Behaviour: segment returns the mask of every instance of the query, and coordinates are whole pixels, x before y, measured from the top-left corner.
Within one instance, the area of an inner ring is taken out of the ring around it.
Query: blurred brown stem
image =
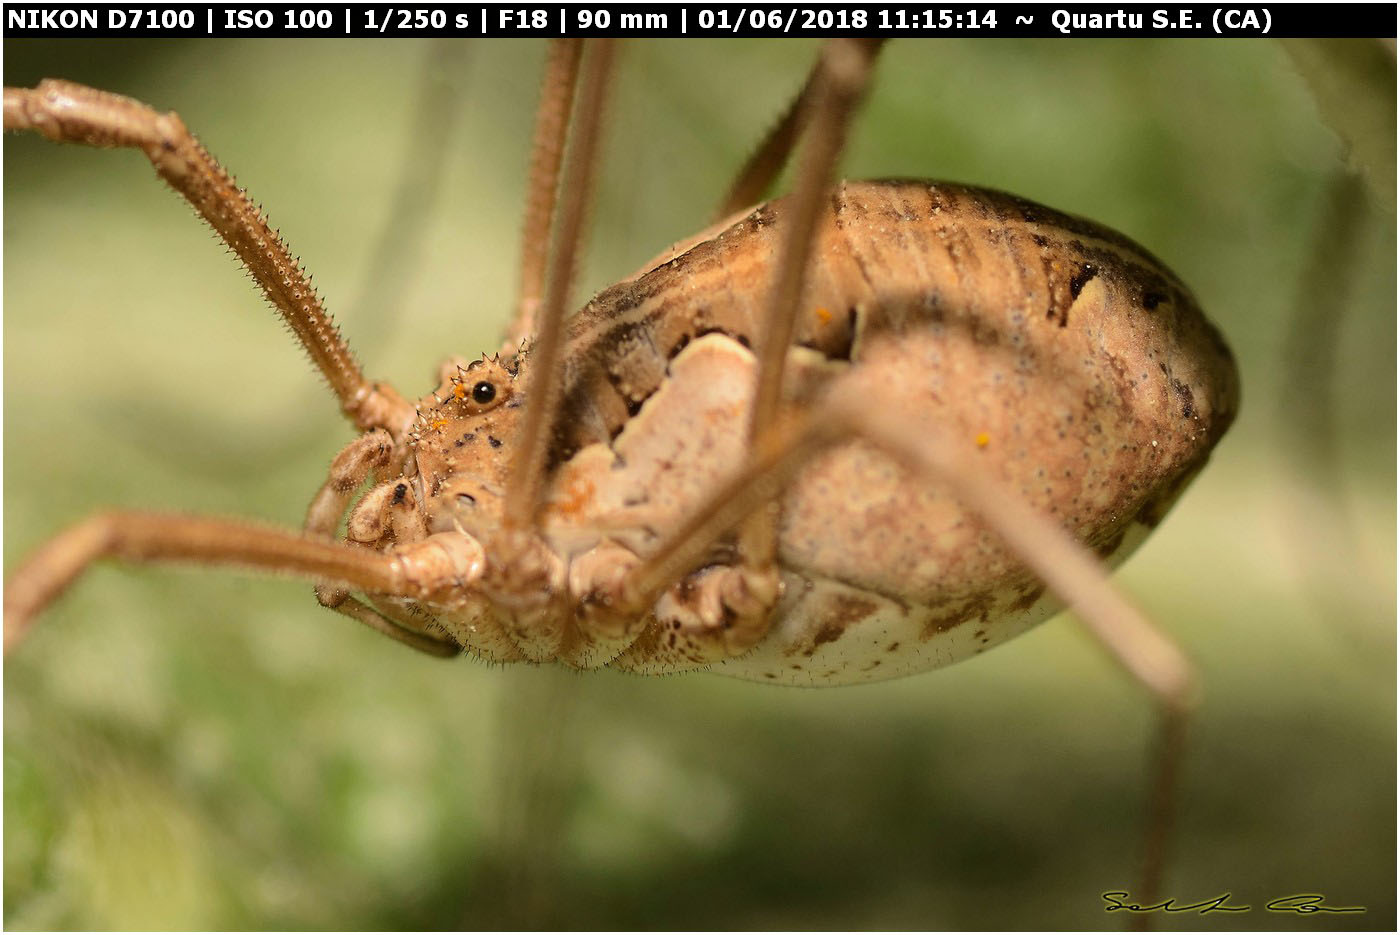
[[[1349,315],[1360,250],[1364,243],[1367,192],[1359,174],[1339,165],[1329,183],[1307,255],[1284,348],[1284,381],[1279,391],[1281,420],[1279,427],[1287,462],[1292,464],[1302,492],[1291,519],[1298,531],[1289,540],[1299,544],[1296,577],[1325,618],[1339,623],[1355,645],[1372,649],[1376,637],[1370,623],[1377,611],[1353,593],[1341,596],[1330,582],[1369,579],[1369,559],[1359,544],[1358,530],[1348,514],[1337,421],[1336,387],[1341,337]]]

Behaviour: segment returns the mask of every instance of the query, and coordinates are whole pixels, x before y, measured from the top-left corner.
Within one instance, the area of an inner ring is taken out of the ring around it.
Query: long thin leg
[[[522,233],[520,281],[514,320],[508,328],[503,353],[513,353],[536,331],[536,315],[544,293],[551,228],[553,222],[560,173],[569,126],[569,113],[576,93],[583,42],[575,39],[557,39],[551,41],[543,79],[532,144],[526,207]]]
[[[925,426],[915,435],[898,413],[844,401],[839,384],[799,423],[771,439],[746,466],[725,483],[644,562],[629,575],[619,606],[623,612],[641,612],[666,588],[702,563],[714,543],[782,491],[803,465],[830,446],[862,439],[883,450],[926,484],[947,484],[971,510],[979,515],[1074,613],[1109,654],[1156,699],[1161,718],[1149,808],[1146,861],[1137,893],[1140,904],[1151,905],[1158,893],[1174,814],[1173,799],[1182,757],[1185,726],[1199,695],[1194,667],[1175,643],[1152,624],[1115,589],[1102,565],[1090,551],[979,469],[977,450],[964,450],[930,435]]]
[[[240,259],[267,298],[279,312],[340,401],[341,408],[361,429],[383,428],[399,436],[413,420],[413,408],[389,387],[367,381],[307,276],[262,212],[172,112],[162,113],[133,99],[64,81],[46,79],[36,89],[4,88],[3,129],[35,131],[54,141],[105,147],[137,148],[146,154],[159,176],[187,200]]]
[[[480,563],[480,553],[465,554],[461,536],[437,537],[393,553],[384,553],[225,520],[130,512],[114,512],[95,515],[52,538],[18,568],[7,583],[4,595],[4,646],[7,651],[25,635],[36,614],[55,599],[93,562],[108,557],[133,562],[171,561],[216,566],[236,566],[336,583],[358,590],[422,599],[436,598],[457,589]],[[412,639],[369,623],[392,636],[431,652],[417,643],[431,638]]]
[[[1140,905],[1149,906],[1159,903],[1177,807],[1177,796],[1186,749],[1186,734],[1196,697],[1186,695],[1166,699],[1158,693],[1160,722],[1149,756],[1151,760],[1151,783],[1144,820],[1144,853],[1136,900]],[[1138,930],[1152,929],[1153,917],[1149,914],[1135,914],[1132,921]],[[1194,669],[1188,671],[1188,677],[1194,681]]]
[[[318,585],[316,591],[318,601],[325,607],[366,625],[376,631],[426,654],[444,658],[451,658],[461,653],[461,647],[453,641],[439,639],[391,620],[379,611],[340,589],[327,588]]]
[[[857,40],[835,40],[825,46],[812,83],[812,125],[795,190],[789,202],[788,224],[758,343],[758,383],[749,425],[749,449],[753,451],[775,424],[781,400],[784,370],[805,281],[810,253],[851,117],[865,87],[876,47]],[[771,567],[775,555],[777,518],[772,508],[752,514],[746,521],[740,535],[740,553],[745,562],[762,570]]]
[[[592,187],[603,107],[614,51],[610,40],[591,41],[585,61],[573,125],[576,129],[565,163],[558,220],[544,300],[539,311],[538,336],[527,357],[529,399],[517,443],[505,505],[505,518],[508,530],[519,532],[532,529],[544,487],[543,470],[557,415],[559,390],[562,384],[563,318]]]
[[[818,80],[823,68],[820,56],[799,92],[779,120],[741,168],[715,214],[716,222],[757,203],[782,171],[803,129],[810,118],[817,93]],[[868,47],[867,55],[872,61],[886,40],[881,37],[852,40],[830,40],[836,42],[858,42]]]

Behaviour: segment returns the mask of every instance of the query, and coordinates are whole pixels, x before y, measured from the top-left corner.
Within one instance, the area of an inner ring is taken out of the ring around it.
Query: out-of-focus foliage
[[[1391,40],[1302,39],[1283,40],[1284,46],[1313,91],[1324,119],[1353,150],[1355,162],[1361,167],[1383,202],[1393,203],[1395,199],[1396,154],[1395,41]]]
[[[5,923],[12,928],[468,927],[911,928],[1121,927],[1098,894],[1131,885],[1137,866],[1150,706],[1065,618],[945,673],[831,692],[783,690],[703,676],[651,680],[423,659],[316,607],[307,585],[206,572],[106,567],[87,575],[5,665]],[[1328,924],[1387,930],[1395,925],[1395,207],[1361,200],[1342,216],[1354,244],[1343,284],[1325,291],[1333,353],[1310,357],[1300,287],[1344,152],[1288,55],[1269,42],[892,42],[845,164],[848,176],[934,176],[1004,188],[1122,229],[1167,261],[1194,288],[1237,352],[1244,381],[1243,416],[1179,506],[1117,578],[1201,663],[1207,692],[1186,771],[1168,892],[1186,900],[1230,892],[1253,913],[1173,918],[1182,927],[1314,928],[1316,919],[1264,912],[1268,899],[1308,891],[1369,912],[1328,918]],[[54,531],[105,504],[241,515],[294,526],[349,431],[304,361],[231,261],[137,155],[68,148],[13,135],[5,139],[5,567]],[[528,136],[542,47],[517,41],[471,45],[464,67],[436,66],[458,95],[444,178],[418,222],[428,232],[403,292],[382,312],[356,306],[406,164],[427,160],[414,126],[429,49],[410,42],[8,43],[6,84],[54,75],[106,86],[176,110],[265,205],[313,272],[370,373],[418,394],[441,356],[493,348],[510,302]],[[624,52],[584,291],[601,287],[702,225],[732,170],[800,83],[815,46],[795,42],[634,42]],[[1300,424],[1290,402],[1317,389],[1331,401]],[[1350,96],[1387,101],[1393,125],[1394,85],[1351,84]]]

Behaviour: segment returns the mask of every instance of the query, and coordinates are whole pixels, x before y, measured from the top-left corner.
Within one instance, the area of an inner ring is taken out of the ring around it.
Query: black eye
[[[496,388],[493,383],[486,381],[481,381],[474,385],[472,392],[472,397],[475,402],[484,405],[491,402],[496,396]]]

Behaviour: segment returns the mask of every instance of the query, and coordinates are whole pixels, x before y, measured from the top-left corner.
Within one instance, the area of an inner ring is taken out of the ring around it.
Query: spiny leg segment
[[[173,112],[162,113],[134,99],[60,80],[46,79],[34,89],[4,88],[3,123],[5,130],[33,130],[57,142],[140,149],[152,163],[158,175],[186,199],[245,265],[263,293],[287,323],[338,399],[342,409],[361,429],[384,428],[398,437],[412,421],[414,409],[389,386],[367,381],[307,276],[262,212]]]

